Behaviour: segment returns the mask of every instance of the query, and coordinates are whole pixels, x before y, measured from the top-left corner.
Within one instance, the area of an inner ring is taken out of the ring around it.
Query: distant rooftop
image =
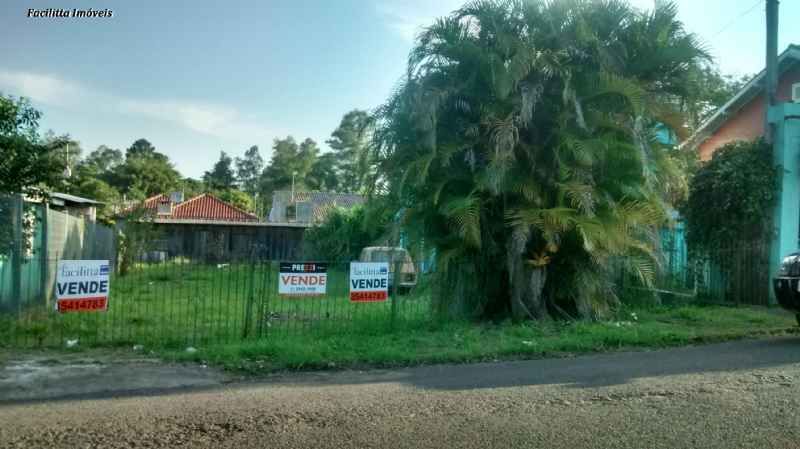
[[[338,207],[348,209],[366,203],[366,198],[362,195],[350,193],[344,193],[296,191],[292,194],[290,190],[280,190],[273,193],[272,207],[267,221],[275,223],[285,223],[290,222],[311,224],[323,222],[331,210]],[[294,216],[287,215],[287,208],[295,206]]]
[[[185,222],[189,221],[196,222],[212,222],[216,224],[228,222],[258,222],[258,217],[235,206],[221,200],[210,194],[206,193],[181,202],[173,202],[167,194],[156,195],[145,200],[144,207],[153,213],[157,222]]]

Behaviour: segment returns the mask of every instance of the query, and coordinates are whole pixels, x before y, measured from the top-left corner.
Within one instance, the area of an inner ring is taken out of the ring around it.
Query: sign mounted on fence
[[[279,295],[288,296],[312,296],[325,295],[327,283],[327,263],[303,263],[281,262],[279,268]]]
[[[60,260],[57,266],[57,274],[55,287],[56,291],[56,310],[62,313],[71,312],[106,311],[108,307],[108,297],[110,290],[109,278],[110,270],[109,260]]]
[[[389,267],[388,262],[351,262],[350,267],[350,300],[353,302],[375,302],[386,301],[388,298],[389,274]]]

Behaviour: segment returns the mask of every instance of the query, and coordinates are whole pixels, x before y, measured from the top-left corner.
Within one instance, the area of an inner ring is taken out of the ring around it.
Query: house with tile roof
[[[750,141],[764,136],[765,101],[764,90],[766,71],[762,70],[700,126],[680,147],[698,152],[700,160],[709,160],[717,149],[728,143],[739,141]],[[778,102],[792,102],[792,90],[800,81],[800,45],[791,45],[778,56],[778,82],[776,97]]]
[[[329,213],[336,208],[349,209],[364,204],[366,200],[364,196],[350,193],[341,193],[280,190],[273,193],[272,205],[268,218],[269,223],[291,223],[308,227],[323,222]]]
[[[698,129],[680,148],[698,152],[700,160],[710,160],[717,149],[728,143],[739,141],[750,141],[765,136],[765,121],[772,127],[772,150],[774,163],[781,168],[777,181],[779,186],[777,203],[773,215],[774,230],[770,244],[768,279],[777,275],[783,257],[797,251],[800,234],[800,161],[800,116],[800,45],[793,44],[788,46],[777,58],[778,82],[776,88],[774,105],[768,105],[765,97],[766,69],[760,72],[708,119]],[[768,283],[764,287],[764,293],[769,293],[774,303],[774,291]]]
[[[181,256],[211,261],[225,261],[253,257],[275,260],[296,258],[300,256],[305,225],[294,223],[271,223],[260,220],[257,216],[221,200],[208,192],[185,200],[181,191],[168,194],[160,194],[146,199],[141,205],[146,210],[145,219],[159,230],[160,237],[152,246],[159,259]]]
[[[227,203],[208,193],[201,194],[184,202],[181,193],[174,193],[170,195],[162,194],[145,199],[144,208],[151,212],[154,223],[222,223],[257,222],[259,217]]]

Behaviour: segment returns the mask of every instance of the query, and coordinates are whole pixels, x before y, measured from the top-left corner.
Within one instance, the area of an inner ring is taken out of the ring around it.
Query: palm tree
[[[510,313],[517,318],[544,318],[556,313],[571,316],[598,316],[616,301],[607,275],[616,262],[648,283],[656,269],[655,245],[656,227],[663,222],[664,200],[682,179],[671,154],[657,144],[653,131],[656,124],[669,126],[679,134],[683,128],[677,106],[686,95],[686,70],[708,57],[692,35],[684,32],[673,4],[657,2],[654,10],[642,13],[621,0],[483,1],[470,3],[421,32],[410,55],[407,78],[377,114],[379,125],[375,133],[382,174],[404,215],[404,224],[437,248],[441,279],[440,308],[477,314]]]

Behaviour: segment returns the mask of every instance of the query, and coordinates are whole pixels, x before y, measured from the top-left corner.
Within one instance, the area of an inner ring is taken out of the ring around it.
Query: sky
[[[86,153],[102,145],[123,150],[142,136],[173,160],[184,176],[199,177],[218,160],[220,150],[237,157],[254,144],[268,160],[273,139],[293,135],[298,141],[310,136],[322,147],[345,113],[355,108],[370,110],[384,102],[403,74],[416,31],[460,6],[464,0],[251,0],[171,0],[4,0],[0,5],[0,93],[28,97],[43,114],[41,127],[76,138]],[[679,16],[688,30],[698,35],[725,74],[754,74],[763,68],[765,40],[764,0],[678,0]],[[793,25],[800,16],[800,0],[782,0],[780,7],[779,49],[800,41],[800,28]],[[27,18],[27,8],[111,9],[113,18]],[[652,8],[653,0],[631,0],[637,7]]]

